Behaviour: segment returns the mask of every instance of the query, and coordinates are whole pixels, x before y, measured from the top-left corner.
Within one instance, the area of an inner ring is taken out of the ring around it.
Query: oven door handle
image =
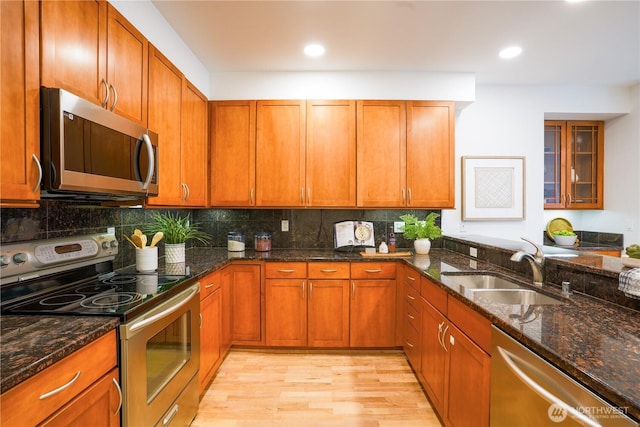
[[[146,326],[154,322],[175,312],[188,303],[191,299],[199,290],[199,283],[197,283],[189,289],[178,295],[171,300],[171,304],[169,308],[153,315],[140,321],[133,323],[128,329],[129,332],[133,332]]]

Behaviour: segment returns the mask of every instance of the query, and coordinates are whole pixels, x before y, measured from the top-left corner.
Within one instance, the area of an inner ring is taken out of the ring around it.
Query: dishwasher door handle
[[[512,353],[499,346],[497,348],[500,356],[514,374],[540,396],[553,404],[557,405],[565,410],[573,417],[588,426],[593,427],[602,427],[602,425],[591,418],[585,415],[558,397],[528,376],[517,364],[513,359]],[[561,388],[560,384],[556,384],[557,388]]]

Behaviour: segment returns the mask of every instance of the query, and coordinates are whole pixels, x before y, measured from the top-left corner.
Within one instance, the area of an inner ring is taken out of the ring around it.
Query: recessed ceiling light
[[[320,56],[324,54],[325,50],[324,46],[323,46],[319,44],[310,44],[306,46],[305,45],[304,52],[307,56],[316,57]]]
[[[522,48],[518,46],[512,46],[504,49],[499,52],[500,59],[501,58],[506,59],[510,59],[519,56],[522,52]]]

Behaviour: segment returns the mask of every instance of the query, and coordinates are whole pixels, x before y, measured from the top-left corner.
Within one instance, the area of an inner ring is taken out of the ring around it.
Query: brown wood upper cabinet
[[[187,206],[200,207],[206,205],[207,127],[207,98],[188,82],[180,71],[163,55],[155,47],[151,46],[149,56],[149,128],[159,134],[159,195],[148,199],[148,205],[165,206]]]
[[[603,209],[604,139],[604,121],[545,121],[544,134],[544,209]]]
[[[40,196],[40,186],[41,168],[39,160],[40,153],[39,126],[39,60],[38,3],[30,1],[1,1],[0,6],[0,37],[2,44],[0,51],[0,62],[10,66],[3,66],[0,75],[0,156],[2,160],[0,171],[0,206],[23,207],[36,207]]]
[[[104,0],[88,1],[40,2],[41,14],[41,84],[50,87],[60,87],[143,125],[147,125],[147,91],[148,41],[114,8]]]
[[[434,101],[357,101],[357,207],[414,207],[435,208],[454,207],[454,102]]]

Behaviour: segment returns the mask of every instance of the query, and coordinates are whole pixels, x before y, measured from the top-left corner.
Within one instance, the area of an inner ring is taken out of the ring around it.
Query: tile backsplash
[[[262,231],[272,233],[272,248],[297,249],[333,249],[333,223],[345,220],[366,220],[374,223],[374,232],[377,244],[386,239],[387,232],[400,215],[410,212],[423,219],[431,210],[354,210],[290,209],[179,209],[170,211],[183,215],[191,215],[192,220],[199,224],[202,230],[212,234],[213,238],[209,245],[213,247],[227,247],[227,234],[230,230],[243,232],[248,249],[252,249],[254,234]],[[124,234],[130,235],[135,228],[142,228],[157,209],[105,207],[95,204],[42,200],[38,209],[0,209],[0,224],[1,228],[0,243],[4,243],[80,235],[106,231],[108,227],[114,227],[117,239],[122,243]],[[117,268],[133,264],[134,252],[130,245],[122,244],[115,263]],[[398,248],[408,248],[412,243],[405,240],[399,235],[397,244]],[[289,221],[289,232],[280,231],[283,218]],[[160,245],[161,256],[164,245]]]

